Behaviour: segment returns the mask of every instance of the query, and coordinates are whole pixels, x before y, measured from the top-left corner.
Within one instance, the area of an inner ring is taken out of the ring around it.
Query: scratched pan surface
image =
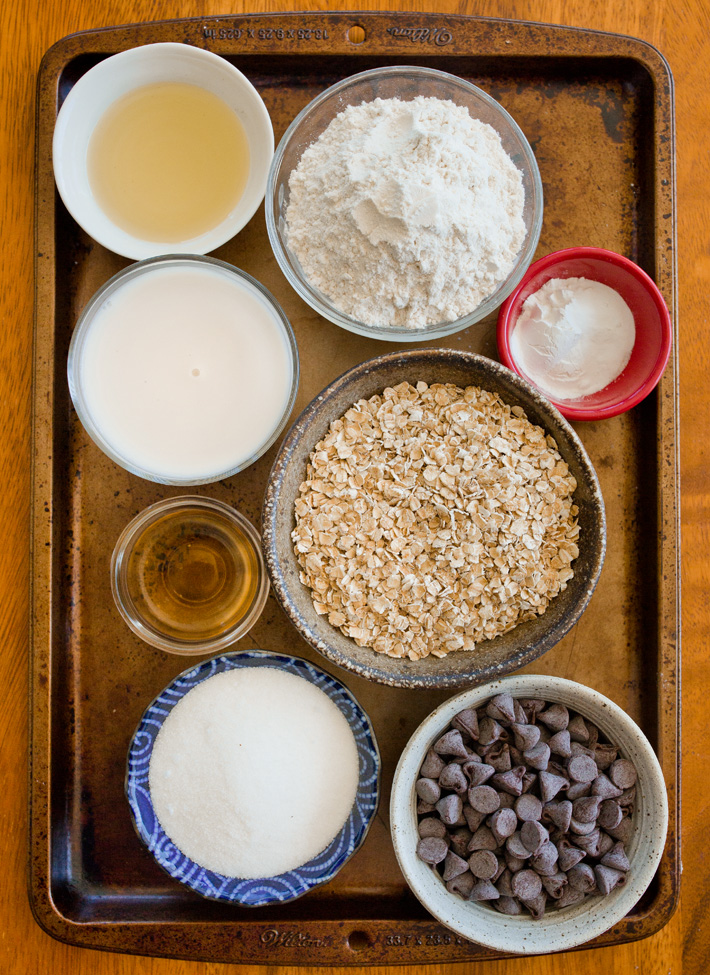
[[[205,901],[165,875],[136,838],[123,792],[126,749],[142,711],[187,662],[144,645],[124,627],[110,597],[110,551],[123,526],[144,506],[177,491],[140,480],[109,462],[83,433],[70,406],[66,384],[66,354],[75,319],[93,291],[128,262],[100,248],[78,229],[57,200],[51,172],[51,137],[57,109],[75,81],[100,58],[139,44],[181,40],[225,55],[255,83],[268,106],[278,139],[294,115],[317,93],[346,75],[377,65],[412,62],[454,72],[486,89],[512,113],[534,147],[544,183],[545,217],[537,256],[578,243],[606,247],[631,257],[655,278],[673,313],[675,309],[672,84],[667,65],[655,50],[631,38],[529,24],[414,14],[289,14],[149,24],[73,35],[50,49],[41,67],[38,95],[37,210],[33,576],[30,898],[37,920],[51,935],[68,942],[112,950],[228,962],[343,965],[429,963],[490,957],[493,953],[454,937],[430,918],[404,886],[390,844],[387,816],[389,788],[399,752],[421,719],[447,694],[387,688],[339,672],[374,720],[383,758],[384,786],[380,813],[363,848],[329,885],[289,905],[251,911]],[[624,707],[655,744],[668,784],[671,814],[667,848],[655,882],[633,913],[594,944],[611,944],[646,936],[664,925],[675,908],[679,878],[677,783],[678,735],[678,669],[676,373],[675,354],[656,392],[628,415],[577,427],[599,474],[610,526],[606,563],[590,606],[574,630],[529,669],[586,682]],[[391,349],[325,323],[290,290],[269,250],[262,208],[239,236],[215,253],[252,274],[277,296],[294,327],[302,355],[302,379],[294,415],[329,381],[357,362]],[[231,502],[258,525],[262,494],[277,446],[248,471],[199,492]],[[314,657],[270,597],[266,611],[242,645]],[[440,344],[496,355],[493,318]],[[353,24],[364,29],[364,42],[351,32]]]

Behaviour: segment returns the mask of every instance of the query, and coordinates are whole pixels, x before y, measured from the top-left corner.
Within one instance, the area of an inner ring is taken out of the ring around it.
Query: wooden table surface
[[[0,6],[2,249],[0,300],[0,452],[3,480],[2,532],[5,542],[0,561],[0,939],[0,972],[4,975],[209,975],[268,971],[246,967],[135,957],[74,948],[53,941],[33,921],[26,894],[27,824],[27,729],[30,425],[33,295],[33,158],[35,81],[42,53],[59,38],[74,31],[149,20],[258,11],[345,9],[422,10],[529,20],[605,30],[640,37],[659,48],[671,64],[676,86],[679,310],[683,557],[683,857],[685,865],[680,908],[665,928],[654,937],[626,946],[507,961],[417,968],[416,975],[453,974],[475,969],[477,975],[544,975],[555,972],[657,975],[700,975],[710,970],[710,825],[703,817],[710,808],[710,740],[705,709],[710,677],[710,561],[708,554],[710,475],[706,429],[708,425],[708,350],[710,270],[710,95],[705,58],[710,57],[710,0],[433,0],[407,4],[392,0],[347,4],[306,0],[300,4],[229,0],[6,0]]]

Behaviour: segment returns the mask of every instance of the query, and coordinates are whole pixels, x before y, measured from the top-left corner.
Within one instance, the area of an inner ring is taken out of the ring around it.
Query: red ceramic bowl
[[[552,278],[582,277],[602,283],[616,290],[627,303],[633,314],[636,330],[636,338],[629,362],[619,377],[599,392],[574,400],[550,401],[569,420],[596,420],[611,417],[629,410],[647,396],[657,385],[668,361],[672,342],[672,327],[669,313],[663,298],[654,282],[641,268],[623,256],[600,248],[588,247],[575,247],[551,253],[531,265],[519,284],[500,308],[497,325],[497,344],[502,363],[532,383],[513,358],[509,340],[525,300]]]

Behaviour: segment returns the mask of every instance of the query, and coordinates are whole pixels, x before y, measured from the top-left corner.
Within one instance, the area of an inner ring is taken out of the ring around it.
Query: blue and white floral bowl
[[[171,682],[146,710],[130,743],[125,788],[136,831],[158,863],[167,873],[204,897],[251,907],[288,902],[331,880],[362,845],[378,807],[380,792],[380,760],[378,746],[370,720],[351,693],[341,682],[313,664],[301,658],[258,650],[245,650],[216,656],[183,672]],[[195,686],[216,674],[242,667],[275,667],[306,679],[327,694],[343,713],[354,735],[359,757],[359,785],[350,815],[340,832],[323,852],[300,867],[275,877],[246,880],[222,875],[199,866],[176,847],[163,830],[153,809],[149,786],[149,766],[154,742],[163,723],[174,706]]]

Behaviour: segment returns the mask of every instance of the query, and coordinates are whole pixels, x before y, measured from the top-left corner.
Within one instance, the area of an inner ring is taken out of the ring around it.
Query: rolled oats
[[[430,654],[441,657],[452,651],[469,650],[542,613],[573,576],[572,564],[578,553],[578,510],[573,500],[576,483],[551,436],[528,421],[522,408],[507,406],[497,394],[479,388],[418,382],[415,387],[405,382],[359,402],[332,423],[326,436],[314,449],[295,507],[296,526],[292,535],[302,583],[311,589],[316,610],[355,642],[391,656],[418,660]]]

